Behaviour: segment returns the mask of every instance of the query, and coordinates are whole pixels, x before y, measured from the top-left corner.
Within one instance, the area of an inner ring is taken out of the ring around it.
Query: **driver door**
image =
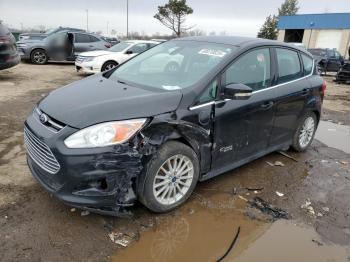
[[[218,101],[215,106],[214,139],[214,143],[212,155],[212,169],[225,171],[228,170],[240,161],[244,161],[266,150],[269,145],[270,135],[273,127],[274,113],[275,109],[274,102],[275,93],[273,88],[268,88],[271,86],[272,72],[271,68],[272,62],[269,48],[262,48],[249,51],[234,61],[223,74],[221,88],[221,94],[226,85],[234,83],[240,83],[249,86],[253,91],[252,96],[247,100],[240,100]]]

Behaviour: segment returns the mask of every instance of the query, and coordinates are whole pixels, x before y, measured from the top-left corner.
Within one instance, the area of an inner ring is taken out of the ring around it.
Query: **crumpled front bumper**
[[[60,166],[59,172],[53,174],[45,171],[34,158],[33,154],[28,153],[27,161],[30,169],[33,175],[42,186],[60,200],[69,205],[99,213],[111,215],[119,215],[121,208],[133,205],[136,199],[135,188],[135,183],[137,176],[142,171],[141,156],[132,145],[127,144],[103,148],[87,149],[69,149],[64,144],[64,139],[73,133],[77,130],[68,126],[56,133],[49,129],[39,121],[33,112],[26,120],[25,127],[41,141],[49,147]]]

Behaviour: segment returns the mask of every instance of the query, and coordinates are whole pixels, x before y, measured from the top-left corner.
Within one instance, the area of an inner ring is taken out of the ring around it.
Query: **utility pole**
[[[109,34],[109,21],[107,21],[107,37]]]
[[[125,0],[127,1],[127,40],[129,36],[129,0]]]
[[[86,11],[86,23],[87,33],[89,30],[89,10],[88,9],[84,10]]]

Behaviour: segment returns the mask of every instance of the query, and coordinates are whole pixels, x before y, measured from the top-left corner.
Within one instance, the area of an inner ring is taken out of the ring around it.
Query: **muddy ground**
[[[23,121],[36,102],[52,90],[83,77],[77,74],[72,64],[51,64],[43,66],[22,64],[9,70],[0,71],[0,261],[180,261],[216,261],[226,253],[237,234],[237,242],[224,259],[230,261],[350,261],[350,155],[342,151],[350,152],[350,128],[323,121],[317,138],[324,143],[315,140],[310,150],[305,153],[286,152],[296,160],[285,157],[277,152],[213,179],[199,184],[193,195],[185,205],[173,212],[162,215],[152,214],[140,205],[133,207],[134,219],[115,218],[93,214],[82,216],[81,211],[72,209],[59,202],[42,189],[31,176],[26,164],[25,150],[23,146]],[[328,84],[323,119],[350,125],[350,85],[335,85],[327,76]],[[254,206],[256,196],[285,211],[288,219],[276,219],[268,212],[262,212]],[[112,242],[111,236],[117,241],[121,239],[129,243],[126,249]],[[339,143],[343,151],[324,145],[337,147]],[[278,161],[281,166],[270,166]]]

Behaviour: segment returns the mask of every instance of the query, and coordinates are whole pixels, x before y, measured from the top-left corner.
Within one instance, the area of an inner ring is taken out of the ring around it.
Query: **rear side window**
[[[87,43],[91,42],[90,37],[89,35],[76,33],[75,36],[75,42],[78,43]]]
[[[242,56],[229,67],[226,72],[226,85],[234,83],[238,83],[245,84],[254,90],[260,90],[269,87],[271,82],[270,73],[270,52],[268,48],[263,48],[252,51]]]
[[[301,67],[298,54],[296,51],[294,51],[287,49],[277,48],[276,50],[279,76],[278,81],[279,84],[291,81],[300,78],[302,75]]]
[[[312,73],[313,65],[313,59],[306,55],[302,54],[301,55],[304,67],[304,75],[308,75]]]
[[[100,41],[97,37],[93,36],[90,35],[90,42],[96,42]]]

